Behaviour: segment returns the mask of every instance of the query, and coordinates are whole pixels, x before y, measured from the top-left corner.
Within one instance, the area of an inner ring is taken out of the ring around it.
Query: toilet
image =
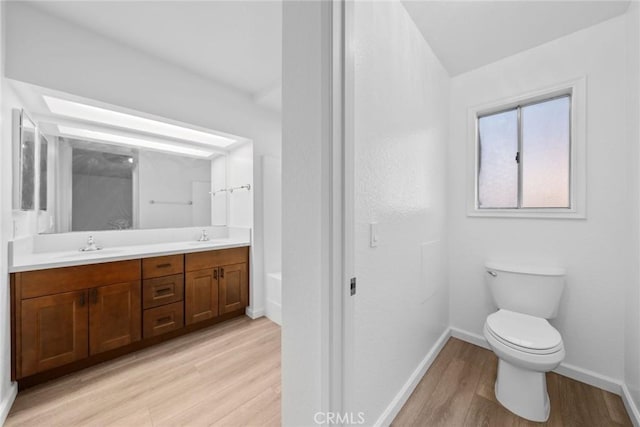
[[[486,263],[486,277],[488,285],[498,310],[487,317],[484,327],[484,335],[492,349],[499,359],[495,390],[496,399],[506,408],[520,417],[537,422],[544,422],[549,418],[550,406],[547,390],[545,373],[554,369],[561,363],[565,356],[565,352],[561,335],[547,320],[556,316],[564,285],[565,269],[552,267],[545,268],[520,266],[497,263]]]

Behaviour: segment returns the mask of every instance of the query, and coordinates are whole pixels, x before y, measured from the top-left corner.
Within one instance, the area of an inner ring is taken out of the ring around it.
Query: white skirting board
[[[282,326],[282,309],[280,304],[270,299],[266,300],[265,314],[270,320],[279,325]]]
[[[636,405],[634,400],[631,395],[627,385],[623,383],[622,386],[622,394],[621,396],[625,407],[635,427],[640,427],[640,413],[639,409]]]
[[[0,425],[4,425],[4,424],[17,395],[18,390],[17,383],[13,382],[10,387],[9,391],[5,397],[0,403]]]
[[[245,309],[245,314],[252,319],[256,319],[265,316],[265,312],[264,308],[254,308],[250,306]]]
[[[374,425],[379,426],[389,426],[400,411],[447,341],[450,336],[484,348],[491,349],[483,336],[453,327],[446,330],[437,341],[380,417]],[[628,413],[635,427],[640,427],[640,412],[634,402],[626,385],[615,379],[598,374],[594,372],[571,365],[562,363],[554,372],[570,378],[616,394],[621,396]]]
[[[620,381],[594,372],[565,363],[561,363],[559,367],[554,370],[556,373],[610,392],[618,395],[622,395],[622,390]],[[479,346],[485,348],[490,349],[490,348],[484,336],[469,332],[453,327],[451,327],[451,336],[459,339]]]
[[[605,376],[592,371],[569,364],[561,363],[559,367],[553,371],[567,377],[613,393],[621,397],[634,426],[640,427],[640,413],[625,383],[610,377]],[[486,340],[483,336],[453,327],[450,327],[451,336],[459,339],[488,349],[490,348]]]
[[[389,426],[400,411],[414,390],[450,337],[450,332],[448,328],[438,339],[431,349],[420,363],[396,396],[381,415],[374,425],[377,426]]]

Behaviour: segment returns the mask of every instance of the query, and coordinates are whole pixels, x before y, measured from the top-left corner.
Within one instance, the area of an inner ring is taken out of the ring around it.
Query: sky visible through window
[[[568,208],[570,204],[569,188],[570,166],[570,96],[565,96],[522,107],[521,112],[522,137],[520,158],[522,173],[522,183],[521,208]],[[518,208],[518,165],[516,158],[518,151],[518,109],[507,111],[482,117],[478,119],[479,135],[479,156],[478,195],[480,208]]]

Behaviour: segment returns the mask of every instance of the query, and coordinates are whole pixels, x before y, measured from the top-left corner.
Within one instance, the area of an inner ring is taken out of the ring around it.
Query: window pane
[[[521,116],[523,153],[522,158],[522,207],[550,208],[569,207],[570,143],[570,96],[552,100],[528,106],[522,108]]]
[[[480,208],[517,208],[518,176],[518,166],[515,160],[518,149],[517,116],[516,109],[478,118],[479,146],[478,204]]]

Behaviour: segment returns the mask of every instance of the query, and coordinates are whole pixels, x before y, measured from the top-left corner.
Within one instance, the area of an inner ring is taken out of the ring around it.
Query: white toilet
[[[499,358],[498,371],[495,387],[496,398],[505,407],[515,414],[532,421],[542,422],[548,419],[550,412],[545,373],[554,369],[561,363],[565,356],[565,352],[561,335],[547,320],[556,316],[564,285],[565,270],[558,268],[534,268],[493,263],[486,263],[486,274],[489,286],[498,310],[487,317],[484,327],[484,335],[493,351]]]

